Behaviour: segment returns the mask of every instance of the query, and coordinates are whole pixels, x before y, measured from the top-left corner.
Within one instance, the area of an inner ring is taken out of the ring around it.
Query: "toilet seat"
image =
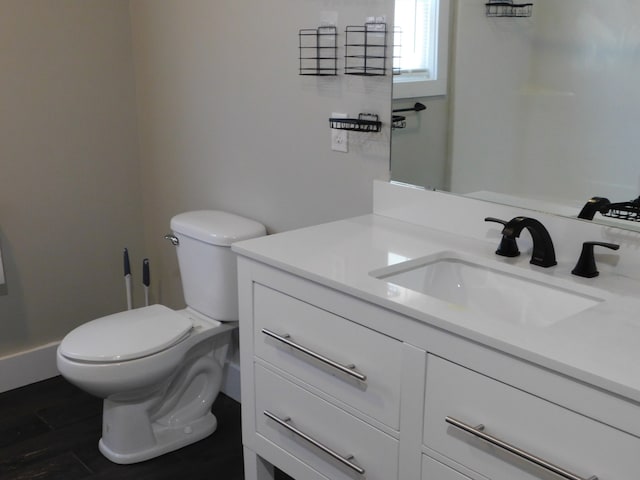
[[[187,337],[193,326],[192,320],[162,305],[153,305],[103,317],[89,322],[76,328],[65,337],[60,345],[60,354],[70,359],[88,362],[111,363],[137,359],[160,352],[178,343]]]

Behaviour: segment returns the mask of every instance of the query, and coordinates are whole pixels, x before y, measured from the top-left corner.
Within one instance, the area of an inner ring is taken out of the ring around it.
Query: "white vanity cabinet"
[[[555,372],[433,326],[350,295],[244,256],[239,258],[240,326],[243,436],[246,480],[272,480],[274,465],[298,480],[487,480],[636,480],[640,474],[640,405]]]
[[[423,425],[424,445],[448,458],[455,459],[467,467],[493,480],[510,480],[516,478],[526,480],[549,478],[548,471],[556,472],[550,478],[588,479],[596,476],[601,480],[638,478],[640,438],[624,432],[549,401],[490,378],[441,358],[429,355],[427,365],[424,427]]]

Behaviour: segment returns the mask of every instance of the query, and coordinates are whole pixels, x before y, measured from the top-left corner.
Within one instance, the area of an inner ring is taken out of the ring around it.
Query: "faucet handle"
[[[571,273],[575,275],[587,278],[592,278],[598,276],[599,273],[596,267],[594,252],[594,246],[602,246],[613,250],[617,250],[621,247],[616,244],[593,241],[583,242],[583,247],[578,261]]]
[[[503,235],[500,243],[498,248],[495,253],[502,256],[509,257],[514,257],[519,256],[520,252],[515,238],[509,238]],[[498,223],[504,226],[509,222],[493,217],[487,217],[483,220],[490,222]]]

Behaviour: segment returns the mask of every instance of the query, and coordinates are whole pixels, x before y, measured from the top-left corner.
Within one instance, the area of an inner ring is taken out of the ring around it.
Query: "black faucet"
[[[531,264],[543,267],[550,267],[557,264],[552,240],[549,233],[542,223],[535,219],[527,217],[515,217],[504,225],[502,233],[505,238],[514,239],[518,237],[523,229],[527,228],[531,235],[533,240],[533,248],[532,257],[530,261]]]

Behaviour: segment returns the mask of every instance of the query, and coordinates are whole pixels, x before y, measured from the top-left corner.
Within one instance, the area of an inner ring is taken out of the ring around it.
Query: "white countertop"
[[[606,272],[595,279],[584,279],[570,274],[575,262],[570,263],[559,258],[557,266],[547,269],[531,266],[526,252],[514,259],[495,256],[496,240],[484,241],[417,225],[380,215],[373,214],[235,243],[232,248],[237,253],[397,312],[423,322],[634,400],[640,401],[640,281]],[[454,305],[372,277],[370,272],[402,262],[445,251],[460,252],[503,267],[517,269],[530,278],[606,299],[594,307],[548,326],[541,327],[516,324],[480,316]]]

